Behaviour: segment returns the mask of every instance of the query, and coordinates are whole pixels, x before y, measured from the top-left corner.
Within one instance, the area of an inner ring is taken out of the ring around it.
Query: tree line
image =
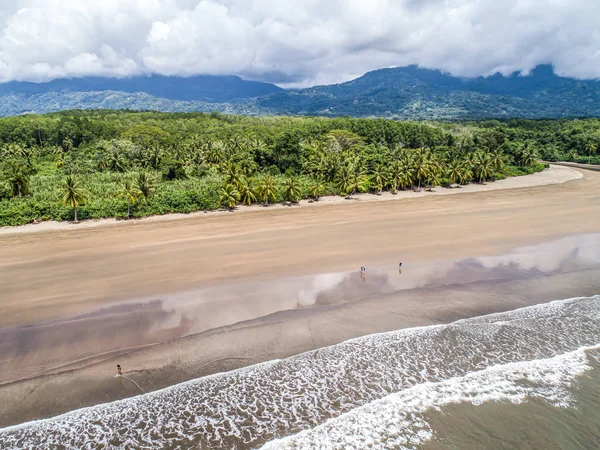
[[[537,161],[553,145],[540,143],[526,124],[481,122],[465,124],[417,123],[376,119],[277,117],[246,117],[215,114],[185,114],[100,111],[76,112],[0,119],[0,166],[2,177],[0,188],[0,225],[16,225],[38,220],[75,220],[79,218],[124,217],[225,208],[233,209],[239,204],[287,202],[294,203],[304,198],[318,199],[324,195],[351,196],[355,193],[429,189],[492,181],[506,177],[532,173],[543,168]],[[566,126],[562,120],[548,127]]]

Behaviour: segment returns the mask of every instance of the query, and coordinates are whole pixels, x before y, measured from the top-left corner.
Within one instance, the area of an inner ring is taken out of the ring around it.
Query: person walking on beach
[[[119,376],[122,376],[123,375],[122,370],[120,365],[117,365],[117,371]]]
[[[402,267],[402,262],[399,262],[399,267],[398,265],[399,269]]]

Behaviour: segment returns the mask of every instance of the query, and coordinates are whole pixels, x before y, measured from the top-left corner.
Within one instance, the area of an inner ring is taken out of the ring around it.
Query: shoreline
[[[0,227],[0,236],[15,234],[42,233],[57,231],[78,230],[111,226],[124,226],[150,223],[175,221],[220,215],[255,213],[259,211],[272,211],[342,204],[350,202],[360,203],[403,200],[417,198],[483,192],[499,190],[525,188],[561,184],[584,177],[577,169],[583,167],[555,165],[551,164],[549,169],[534,174],[517,177],[511,177],[482,185],[475,183],[454,188],[437,187],[431,192],[424,189],[418,193],[411,190],[399,191],[396,195],[387,191],[380,194],[368,193],[355,194],[350,200],[340,196],[322,196],[318,202],[306,199],[294,204],[277,203],[265,207],[257,203],[251,206],[239,205],[233,212],[221,209],[212,211],[197,211],[189,213],[170,213],[126,220],[114,218],[94,219],[82,221],[76,224],[70,221],[43,221],[36,224],[31,223],[23,225]]]
[[[485,279],[442,285],[429,285],[347,301],[334,305],[325,303],[314,308],[280,311],[273,314],[122,353],[85,365],[68,367],[64,370],[0,384],[0,404],[9,405],[0,409],[0,428],[18,426],[30,421],[51,418],[80,408],[118,400],[155,391],[196,379],[289,357],[338,344],[358,337],[403,329],[442,325],[469,318],[504,312],[524,307],[566,299],[600,295],[600,263],[578,262],[568,258],[557,261],[556,268],[533,275],[523,272]],[[458,262],[447,265],[448,275],[471,271],[472,263]],[[505,268],[504,254],[496,257],[480,258],[477,264],[482,270],[491,261]],[[128,381],[124,384],[114,377],[114,366],[117,362],[122,365]],[[439,272],[438,262],[431,262],[432,272]],[[565,265],[572,265],[572,270],[565,272],[558,268]],[[519,253],[510,257],[519,262]],[[525,258],[518,265],[524,264]]]

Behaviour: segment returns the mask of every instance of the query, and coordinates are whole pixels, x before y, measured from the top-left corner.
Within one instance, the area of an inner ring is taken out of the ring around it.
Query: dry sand
[[[557,167],[538,175],[570,182],[442,196],[430,195],[387,202],[352,200],[314,207],[282,207],[165,221],[140,221],[123,225],[50,231],[41,233],[4,233],[0,238],[0,332],[1,336],[0,426],[61,413],[74,408],[142,393],[135,384],[118,382],[112,376],[118,361],[145,392],[192,378],[257,362],[287,356],[369,333],[452,320],[569,296],[598,294],[600,277],[596,266],[559,265],[543,273],[501,273],[502,282],[489,279],[487,271],[471,280],[471,269],[451,273],[461,282],[450,288],[433,261],[501,254],[515,247],[535,244],[574,234],[600,232],[600,173]],[[361,264],[368,266],[368,281],[330,282],[337,272],[356,273]],[[400,259],[405,263],[401,288],[391,277]],[[412,284],[407,280],[416,279],[417,269],[437,275]],[[541,260],[554,252],[552,244]],[[506,181],[524,183],[527,177]],[[317,285],[320,297],[310,294]],[[135,299],[160,301],[135,303]]]

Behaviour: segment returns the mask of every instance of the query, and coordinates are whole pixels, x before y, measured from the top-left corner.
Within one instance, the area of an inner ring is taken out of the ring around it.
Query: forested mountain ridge
[[[91,77],[69,80],[57,80],[47,83],[25,83],[15,82],[0,84],[0,115],[4,116],[78,109],[150,110],[172,112],[216,112],[247,115],[290,115],[376,117],[416,120],[466,120],[520,118],[522,119],[600,117],[600,82],[596,80],[579,80],[557,76],[551,66],[539,66],[528,75],[513,74],[507,77],[497,74],[489,77],[459,78],[434,70],[410,66],[377,70],[345,83],[294,90],[284,90],[272,84],[248,81],[234,76],[200,76],[188,78],[157,76],[110,79]]]
[[[268,108],[276,113],[332,116],[379,117],[407,119],[436,119],[529,118],[595,117],[600,116],[600,82],[593,80],[579,80],[556,76],[550,66],[539,66],[526,76],[515,74],[507,77],[497,74],[489,77],[461,78],[451,76],[438,71],[409,66],[405,67],[376,70],[354,80],[341,84],[277,93],[259,100],[258,106]]]
[[[153,75],[119,79],[113,78],[90,77],[67,79],[58,79],[44,83],[22,82],[0,83],[0,116],[8,116],[29,113],[42,113],[76,109],[113,109],[150,110],[173,112],[177,111],[190,112],[194,111],[257,114],[250,102],[244,104],[246,100],[282,91],[280,87],[273,84],[246,80],[236,76],[213,76],[175,77]]]
[[[0,95],[14,94],[37,95],[52,92],[94,92],[113,91],[127,93],[145,93],[149,95],[171,100],[213,102],[226,102],[230,100],[256,97],[282,91],[278,86],[268,83],[245,80],[237,76],[214,76],[204,75],[189,77],[179,77],[155,75],[124,78],[89,77],[66,79],[57,79],[44,83],[22,82],[11,82],[0,84]]]

